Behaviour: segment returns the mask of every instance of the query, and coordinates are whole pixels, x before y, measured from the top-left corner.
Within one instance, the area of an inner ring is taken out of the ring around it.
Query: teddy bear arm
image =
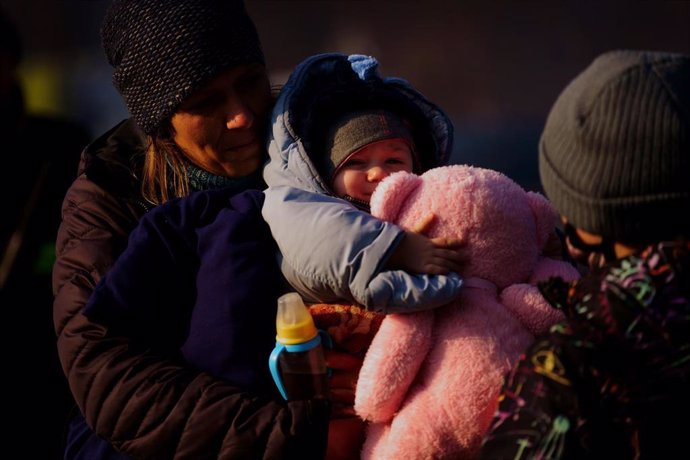
[[[573,281],[579,278],[579,274],[576,268],[568,262],[545,257],[541,257],[538,261],[530,277],[529,282],[530,284],[535,285],[540,282],[545,281],[552,277],[559,277],[567,281]]]
[[[533,335],[537,336],[546,333],[551,326],[563,318],[562,312],[549,304],[544,298],[536,286],[524,283],[510,285],[501,292],[501,301],[520,321]]]
[[[430,348],[434,315],[430,310],[417,313],[388,315],[383,321],[366,354],[357,382],[354,407],[357,414],[365,420],[377,422],[390,420],[398,409]]]

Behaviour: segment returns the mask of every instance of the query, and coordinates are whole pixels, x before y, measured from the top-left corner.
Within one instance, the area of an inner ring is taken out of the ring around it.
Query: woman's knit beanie
[[[605,53],[597,58],[563,90],[551,110],[541,137],[539,149],[539,166],[542,185],[547,196],[570,223],[587,231],[619,241],[645,243],[683,236],[690,237],[690,56],[668,53],[623,50]]]
[[[170,117],[187,97],[226,70],[240,64],[265,62],[256,28],[246,11],[242,0],[114,0],[106,13],[101,31],[103,46],[109,62],[114,67],[113,82],[138,125],[148,134],[154,132],[162,121]]]
[[[347,113],[336,120],[330,128],[326,138],[325,170],[327,178],[332,179],[341,164],[348,158],[369,144],[389,139],[401,139],[409,145],[413,156],[414,163],[418,169],[414,143],[410,129],[402,118],[389,111],[376,109],[367,109]]]

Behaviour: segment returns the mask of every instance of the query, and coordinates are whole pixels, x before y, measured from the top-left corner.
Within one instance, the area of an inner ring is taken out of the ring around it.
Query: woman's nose
[[[253,114],[247,106],[240,101],[235,101],[229,104],[226,116],[226,126],[228,130],[239,129],[246,129],[251,127],[254,120]]]

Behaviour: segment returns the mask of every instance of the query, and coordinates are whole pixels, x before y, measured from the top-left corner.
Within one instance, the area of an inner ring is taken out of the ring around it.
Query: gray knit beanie
[[[572,224],[589,232],[624,242],[651,242],[683,236],[690,238],[690,55],[625,50],[608,52],[598,57],[562,91],[548,116],[539,147],[539,164],[541,180],[545,193],[558,209]]]
[[[324,169],[327,178],[331,179],[343,161],[367,145],[382,140],[399,138],[408,143],[412,152],[414,164],[418,163],[416,156],[413,138],[410,130],[401,117],[384,110],[362,110],[343,114],[331,127],[327,135],[325,164]]]
[[[106,13],[101,31],[103,45],[109,62],[114,67],[113,82],[138,125],[148,134],[154,132],[163,120],[169,118],[187,97],[224,71],[236,65],[264,61],[261,46],[254,24],[247,14],[242,0],[114,0]]]

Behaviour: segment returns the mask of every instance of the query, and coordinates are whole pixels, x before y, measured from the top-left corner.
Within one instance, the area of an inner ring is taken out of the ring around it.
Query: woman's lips
[[[231,151],[236,151],[243,150],[249,147],[253,147],[257,145],[258,143],[259,142],[255,139],[251,139],[251,140],[239,142],[236,143],[227,148],[226,150]]]

